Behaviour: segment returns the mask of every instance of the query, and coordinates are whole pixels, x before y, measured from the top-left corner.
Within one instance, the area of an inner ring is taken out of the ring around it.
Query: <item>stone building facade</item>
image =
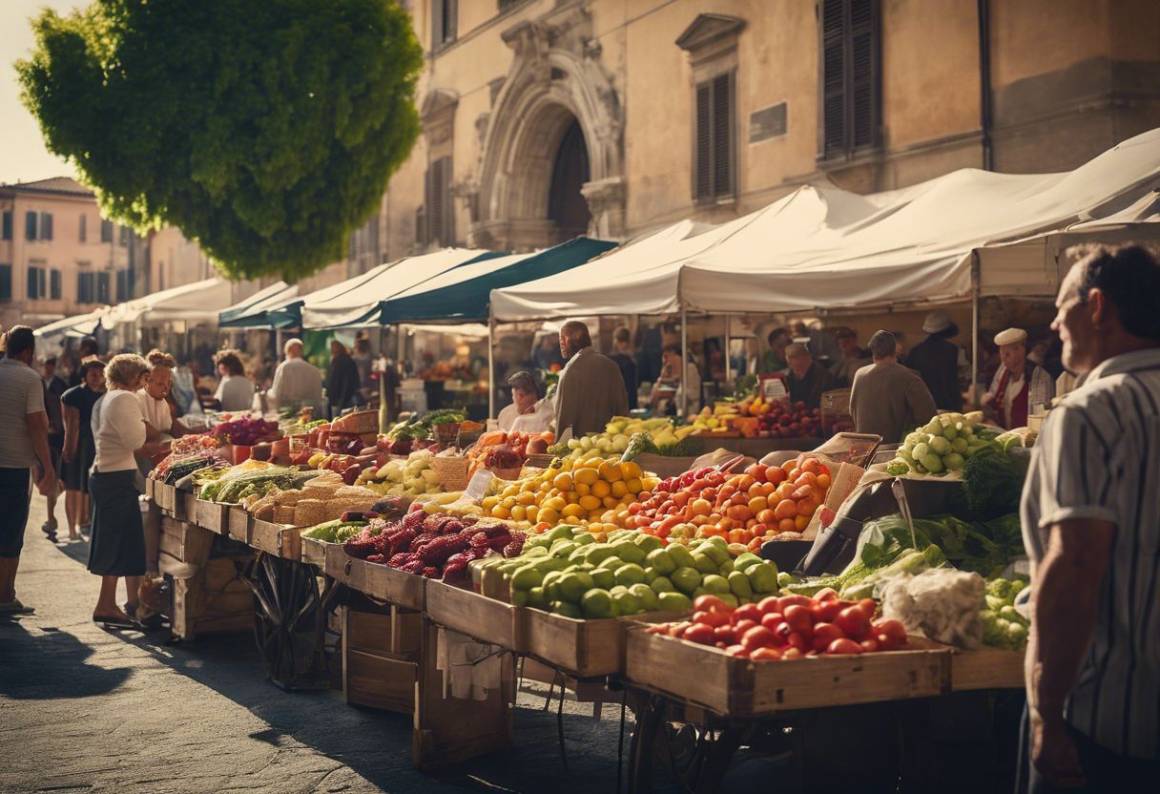
[[[385,260],[449,244],[529,251],[583,233],[620,241],[682,218],[722,222],[764,205],[801,184],[825,179],[858,192],[890,190],[965,167],[1017,172],[1069,170],[1137,132],[1160,126],[1160,4],[1144,0],[529,0],[409,0],[415,30],[428,55],[419,94],[424,135],[392,181],[372,226],[378,255]]]

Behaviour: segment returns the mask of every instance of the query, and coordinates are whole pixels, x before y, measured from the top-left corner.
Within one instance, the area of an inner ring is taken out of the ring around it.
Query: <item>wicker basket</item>
[[[440,485],[444,491],[460,491],[466,489],[468,478],[469,460],[464,456],[437,456],[431,459],[431,465],[438,477]]]
[[[517,467],[503,468],[491,468],[491,470],[495,475],[497,477],[504,480],[518,480],[522,471],[523,466],[515,466]]]

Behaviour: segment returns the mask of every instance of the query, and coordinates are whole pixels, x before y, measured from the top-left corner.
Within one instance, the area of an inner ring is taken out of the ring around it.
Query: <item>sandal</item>
[[[131,619],[123,618],[119,616],[105,617],[93,615],[93,622],[107,629],[124,629],[131,630],[139,628],[138,624]]]

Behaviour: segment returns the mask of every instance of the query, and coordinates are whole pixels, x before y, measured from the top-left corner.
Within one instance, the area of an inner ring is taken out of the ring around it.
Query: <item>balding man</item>
[[[561,354],[567,362],[561,373],[555,399],[556,409],[556,433],[558,437],[570,428],[574,438],[590,433],[601,432],[612,416],[626,415],[628,411],[627,392],[620,369],[614,361],[592,349],[588,327],[579,321],[569,321],[562,326],[559,337]]]
[[[284,345],[285,360],[277,367],[269,394],[280,407],[311,407],[317,410],[322,404],[322,376],[321,371],[303,358],[304,347],[302,342],[297,338],[288,340]]]
[[[1051,377],[1045,370],[1028,360],[1026,346],[1027,334],[1024,329],[1008,328],[995,336],[1001,364],[992,381],[990,391],[983,397],[983,403],[989,413],[1001,427],[1009,429],[1027,426],[1029,414],[1039,406],[1049,406],[1054,395],[1054,383]]]
[[[936,405],[930,391],[917,373],[898,363],[896,355],[897,343],[894,334],[880,329],[870,339],[869,348],[873,361],[873,365],[861,367],[854,375],[850,398],[850,410],[857,432],[880,435],[884,443],[898,443],[906,431],[918,425],[925,424],[936,412]]]

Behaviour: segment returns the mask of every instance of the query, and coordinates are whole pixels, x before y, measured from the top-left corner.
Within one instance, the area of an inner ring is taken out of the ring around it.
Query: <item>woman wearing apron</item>
[[[123,353],[112,358],[105,370],[108,391],[94,407],[92,422],[96,450],[95,461],[88,483],[93,505],[92,536],[88,569],[102,578],[99,598],[92,619],[108,627],[127,628],[136,625],[116,603],[117,579],[126,578],[127,601],[126,608],[131,613],[136,609],[140,579],[145,573],[145,547],[137,481],[138,469],[134,453],[146,443],[146,425],[136,394],[149,367],[143,357]]]

